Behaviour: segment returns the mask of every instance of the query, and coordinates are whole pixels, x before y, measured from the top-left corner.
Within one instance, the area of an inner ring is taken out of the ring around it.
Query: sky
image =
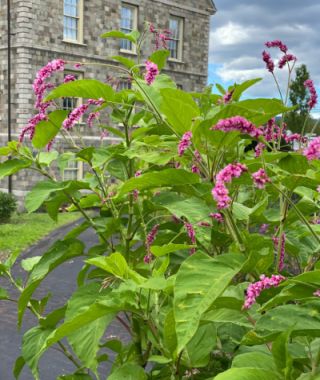
[[[220,83],[226,87],[235,83],[240,83],[246,80],[261,77],[263,81],[256,85],[248,92],[248,96],[257,97],[277,97],[277,91],[272,75],[266,70],[260,54],[265,48],[264,43],[271,40],[280,39],[288,46],[289,52],[298,57],[297,65],[306,64],[309,72],[317,88],[320,100],[320,0],[215,0],[215,5],[218,10],[211,20],[209,66],[209,83]],[[281,88],[285,91],[288,76],[286,70],[275,69],[275,73],[279,80]],[[272,57],[276,62],[282,55],[278,49],[273,48],[268,50]],[[313,116],[320,117],[320,106],[318,105]]]

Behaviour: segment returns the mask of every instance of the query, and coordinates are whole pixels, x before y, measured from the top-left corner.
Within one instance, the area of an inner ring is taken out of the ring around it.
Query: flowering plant
[[[55,88],[45,82],[54,72],[63,70],[65,62],[58,60],[51,62],[39,72],[34,84],[38,113],[21,133],[20,142],[11,142],[1,149],[1,154],[12,158],[0,164],[0,178],[22,170],[35,170],[47,179],[38,183],[26,197],[26,207],[30,213],[45,205],[50,216],[56,220],[60,206],[68,204],[69,211],[78,209],[84,217],[82,224],[71,231],[35,261],[29,263],[27,280],[21,284],[14,279],[10,270],[16,257],[0,264],[0,272],[19,289],[18,320],[20,326],[27,308],[38,318],[38,324],[24,334],[21,357],[17,360],[14,372],[17,379],[24,364],[29,366],[35,378],[39,379],[38,361],[46,350],[55,345],[75,366],[74,373],[58,379],[101,379],[101,362],[112,361],[108,380],[178,379],[253,380],[259,379],[310,380],[320,378],[320,272],[319,267],[320,241],[318,220],[319,206],[319,137],[310,143],[304,136],[296,135],[291,139],[280,116],[291,110],[284,99],[241,99],[244,91],[261,79],[256,79],[232,86],[227,92],[220,86],[221,95],[212,94],[210,89],[202,93],[187,93],[179,89],[169,77],[160,73],[169,54],[166,50],[156,50],[144,64],[120,57],[115,68],[132,80],[132,89],[117,92],[110,85],[94,80],[69,78]],[[34,293],[49,273],[64,262],[77,256],[81,257],[84,266],[78,277],[78,288],[63,307],[46,313],[47,299],[34,300]],[[73,159],[84,163],[87,169],[83,180],[60,180],[55,169],[64,158],[55,151],[55,138],[59,132],[72,147]],[[87,146],[72,136],[75,123],[90,110],[87,123],[117,136],[120,140],[113,145]],[[57,98],[78,97],[88,100],[69,113],[59,109],[47,112]],[[99,236],[99,244],[87,250],[77,237],[89,227]],[[296,58],[287,54],[287,47],[279,41],[271,41],[266,47],[279,47],[284,54],[278,66],[287,65],[290,73]],[[110,32],[104,38],[126,38],[137,46],[138,53],[145,34]],[[117,323],[125,329],[128,338],[122,340],[106,336],[105,332],[111,323]],[[122,123],[122,128],[107,127],[99,121],[104,113]],[[273,76],[275,66],[268,52],[262,55]],[[314,87],[308,82],[311,95],[310,108],[317,101]],[[149,30],[165,40],[170,34],[157,32],[153,26]],[[30,136],[35,154],[23,141]],[[293,151],[293,141],[299,145]]]

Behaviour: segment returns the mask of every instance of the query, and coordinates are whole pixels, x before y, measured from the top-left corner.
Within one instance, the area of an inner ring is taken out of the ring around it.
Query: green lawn
[[[9,223],[0,224],[0,261],[5,259],[11,252],[18,250],[23,250],[35,243],[57,228],[76,220],[80,218],[80,213],[63,213],[59,214],[57,223],[52,220],[47,214],[37,213],[33,214],[18,214],[12,217]]]

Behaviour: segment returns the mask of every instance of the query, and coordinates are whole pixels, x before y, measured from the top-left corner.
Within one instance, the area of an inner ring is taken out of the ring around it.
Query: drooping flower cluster
[[[288,62],[295,61],[297,60],[296,56],[295,56],[291,54],[284,54],[281,58],[278,63],[278,66],[281,70]]]
[[[220,130],[226,132],[234,131],[238,131],[241,133],[248,134],[252,137],[256,138],[260,136],[263,132],[259,129],[249,121],[246,119],[240,116],[235,116],[229,118],[220,120],[217,124],[210,128],[213,130]]]
[[[294,133],[290,135],[284,134],[284,140],[287,142],[285,143],[290,143],[295,141],[305,143],[307,142],[307,138],[297,133]]]
[[[100,116],[100,112],[96,111],[98,112],[91,112],[88,117],[86,122],[88,127],[91,128],[93,127],[93,124],[94,120],[99,118]]]
[[[214,219],[219,223],[223,223],[224,221],[223,215],[220,213],[210,213],[210,215],[209,216]]]
[[[287,53],[288,49],[286,45],[281,42],[283,41],[278,40],[275,40],[271,41],[267,41],[265,44],[266,47],[270,48],[274,47],[278,47],[283,53]]]
[[[152,255],[150,248],[155,239],[159,229],[160,224],[155,224],[157,225],[154,225],[150,232],[148,234],[146,238],[146,242],[145,243],[147,251],[147,255],[144,258],[144,262],[146,263],[150,263],[152,259],[153,256]]]
[[[178,147],[178,153],[180,157],[183,155],[187,148],[191,145],[192,133],[191,131],[186,131],[188,132],[185,132],[180,141]]]
[[[256,187],[260,189],[264,189],[266,184],[266,183],[270,182],[270,178],[267,175],[264,169],[261,168],[256,172],[252,174],[252,178]]]
[[[255,150],[255,156],[256,158],[260,157],[265,147],[265,144],[261,142],[260,142],[256,145]]]
[[[66,83],[71,82],[76,80],[76,77],[74,75],[70,74],[69,74],[64,77],[64,81],[62,82]]]
[[[262,132],[263,130],[263,135],[267,142],[272,141],[279,139],[281,135],[281,128],[275,123],[275,119],[273,118],[268,121],[266,126],[263,127]]]
[[[243,309],[249,309],[256,302],[256,298],[260,295],[263,290],[273,287],[277,287],[281,282],[285,280],[285,277],[284,277],[280,275],[273,275],[269,278],[264,275],[263,275],[261,276],[260,277],[260,281],[258,281],[249,285],[246,291],[246,295],[245,300],[243,307]]]
[[[231,203],[231,199],[229,195],[229,192],[225,184],[231,182],[233,178],[237,178],[241,176],[242,173],[247,171],[247,167],[239,162],[234,164],[229,164],[217,174],[216,179],[216,183],[212,191],[212,195],[217,203],[217,209],[224,209],[228,207]]]
[[[274,71],[275,65],[271,57],[271,56],[268,52],[264,51],[262,53],[263,60],[266,64],[266,68],[267,68],[269,72],[273,73]]]
[[[55,86],[51,83],[46,83],[46,80],[50,78],[54,73],[59,71],[63,71],[66,62],[61,59],[57,59],[50,62],[39,70],[33,83],[33,89],[36,99],[35,106],[38,110],[38,114],[34,116],[29,120],[27,125],[22,130],[19,137],[19,141],[22,142],[25,136],[28,135],[31,140],[34,135],[36,126],[39,122],[48,119],[45,113],[47,109],[51,104],[51,102],[43,102],[44,95],[46,91],[53,88]]]
[[[317,94],[313,81],[310,79],[309,79],[304,82],[304,86],[308,89],[310,93],[310,97],[308,102],[309,110],[313,109],[317,103],[317,98],[318,98]]]
[[[308,160],[319,159],[320,157],[320,137],[317,137],[313,139],[308,146],[303,152],[303,153],[307,158]]]
[[[88,108],[88,104],[83,104],[71,111],[67,118],[63,122],[63,126],[66,130],[70,130],[75,125],[77,121],[79,121],[84,114],[87,110]]]
[[[153,83],[156,77],[159,73],[158,65],[150,61],[146,61],[146,68],[145,79],[147,84],[150,85]]]
[[[278,262],[278,270],[281,271],[282,271],[284,266],[285,252],[285,247],[286,235],[284,232],[281,236],[280,247],[280,252],[279,249],[279,238],[274,236],[272,239],[274,243],[275,250],[278,252],[279,251],[280,256]]]
[[[188,237],[189,237],[192,244],[192,245],[196,245],[196,238],[195,231],[191,223],[187,223],[187,221],[184,225],[187,232]],[[195,248],[191,248],[190,250],[190,254],[194,254],[196,249]]]
[[[153,24],[150,24],[149,29],[150,32],[154,35],[155,39],[155,50],[161,49],[168,49],[167,42],[168,41],[172,39],[171,37],[172,33],[170,30],[165,29],[161,31],[156,29]]]

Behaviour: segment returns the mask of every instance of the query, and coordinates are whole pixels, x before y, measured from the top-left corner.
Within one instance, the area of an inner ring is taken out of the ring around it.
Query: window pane
[[[121,24],[120,22],[122,32],[127,34],[133,31],[133,30],[135,26],[136,9],[133,7],[126,6],[122,6],[121,11]],[[120,48],[124,50],[127,50],[132,51],[133,49],[133,45],[130,41],[126,40],[121,40],[120,43]]]

